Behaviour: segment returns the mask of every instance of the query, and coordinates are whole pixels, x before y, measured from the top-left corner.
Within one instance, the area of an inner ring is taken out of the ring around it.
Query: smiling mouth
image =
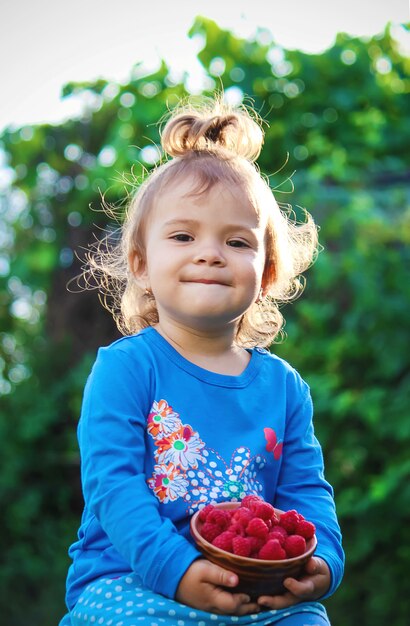
[[[210,285],[220,285],[227,286],[227,284],[220,281],[215,280],[201,279],[198,279],[194,280],[189,280],[184,282],[191,283],[196,283]]]

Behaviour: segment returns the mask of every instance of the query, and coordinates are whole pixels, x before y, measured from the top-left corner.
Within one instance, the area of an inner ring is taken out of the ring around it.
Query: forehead
[[[191,177],[174,183],[162,189],[154,201],[153,205],[152,218],[161,220],[169,218],[186,218],[193,215],[198,216],[212,214],[213,219],[219,221],[228,221],[232,223],[238,222],[253,228],[261,226],[263,221],[259,213],[250,200],[244,188],[218,182],[207,189],[201,190]]]

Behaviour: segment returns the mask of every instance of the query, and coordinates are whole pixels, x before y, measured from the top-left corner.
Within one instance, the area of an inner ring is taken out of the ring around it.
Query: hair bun
[[[199,109],[189,108],[175,113],[167,122],[161,135],[162,147],[167,154],[173,157],[182,157],[193,151],[199,151],[216,152],[220,151],[229,152],[252,161],[256,160],[260,153],[263,143],[264,136],[260,126],[246,109],[234,109],[222,103],[218,103],[210,109]]]

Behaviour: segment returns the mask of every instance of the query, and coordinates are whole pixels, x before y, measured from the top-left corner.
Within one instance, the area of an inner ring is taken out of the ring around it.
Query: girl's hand
[[[294,605],[303,601],[315,600],[324,595],[330,586],[331,578],[330,571],[327,564],[323,559],[316,557],[312,557],[307,563],[305,567],[305,575],[299,580],[292,578],[287,578],[283,583],[287,590],[283,595],[269,596],[262,596],[258,598],[258,603],[261,607],[271,609],[282,609]]]
[[[182,578],[177,589],[176,599],[183,604],[212,613],[236,615],[242,615],[260,612],[260,607],[256,602],[251,603],[248,595],[241,593],[235,593],[234,587],[238,584],[238,575],[225,569],[202,558],[193,562]],[[232,587],[232,592],[228,591],[222,587]]]

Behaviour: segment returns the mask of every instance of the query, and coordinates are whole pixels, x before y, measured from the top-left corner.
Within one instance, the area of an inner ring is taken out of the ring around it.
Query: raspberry
[[[210,504],[199,510],[198,519],[202,522],[200,533],[203,538],[221,550],[241,556],[267,560],[280,560],[288,558],[298,557],[306,552],[306,542],[312,538],[316,530],[315,525],[307,520],[294,509],[284,512],[279,515],[271,504],[256,495],[251,494],[242,499],[239,508],[226,509]]]
[[[283,547],[285,543],[285,541],[288,536],[286,532],[282,527],[278,526],[277,526],[273,528],[273,529],[269,534],[269,540],[274,539],[278,540],[281,546]]]
[[[245,537],[237,536],[232,539],[233,553],[240,556],[249,557],[251,553],[251,539]]]
[[[261,501],[261,499],[260,497],[256,495],[251,494],[244,497],[241,502],[241,507],[251,508],[251,503],[256,500],[257,501]]]
[[[266,541],[262,538],[251,536],[250,535],[249,539],[251,547],[251,555],[257,555],[260,549],[261,549],[265,542]]]
[[[285,545],[284,547],[288,558],[296,557],[302,555],[306,550],[306,542],[304,538],[299,535],[292,535],[287,537],[285,541]]]
[[[280,519],[279,515],[275,510],[271,518],[272,527],[273,526],[279,525],[280,521]]]
[[[212,545],[228,552],[233,552],[233,539],[235,536],[232,532],[225,531],[220,534],[213,539]]]
[[[216,508],[214,508],[208,513],[206,521],[210,523],[215,524],[223,530],[225,530],[230,523],[230,515],[228,511]]]
[[[296,527],[295,533],[301,536],[306,539],[311,539],[315,533],[316,528],[314,524],[304,519],[300,521],[299,521]]]
[[[282,537],[286,538],[288,535],[287,531],[282,526],[278,525],[271,528],[270,533],[277,533],[277,534],[282,536]]]
[[[206,540],[211,543],[220,533],[221,535],[221,528],[215,524],[213,524],[208,521],[204,523],[200,532],[201,536]]]
[[[232,533],[236,535],[244,537],[245,535],[245,527],[240,523],[236,522],[232,522],[228,527],[227,530]]]
[[[286,559],[286,552],[282,547],[277,539],[269,539],[261,548],[258,554],[258,558],[268,560],[279,560]]]
[[[270,504],[266,502],[262,501],[253,501],[251,504],[251,510],[255,516],[260,518],[264,520],[271,520],[275,514],[274,507]]]
[[[264,539],[267,537],[269,530],[265,522],[260,518],[255,517],[249,521],[246,527],[246,532],[248,535]]]
[[[203,522],[205,522],[210,511],[214,509],[214,505],[210,504],[207,505],[201,509],[198,515],[198,519]]]
[[[236,522],[244,526],[246,526],[253,516],[251,510],[245,507],[239,507],[233,514],[232,519]]]
[[[280,519],[280,525],[290,534],[294,533],[297,525],[300,520],[300,517],[296,510],[293,509],[281,514]]]

